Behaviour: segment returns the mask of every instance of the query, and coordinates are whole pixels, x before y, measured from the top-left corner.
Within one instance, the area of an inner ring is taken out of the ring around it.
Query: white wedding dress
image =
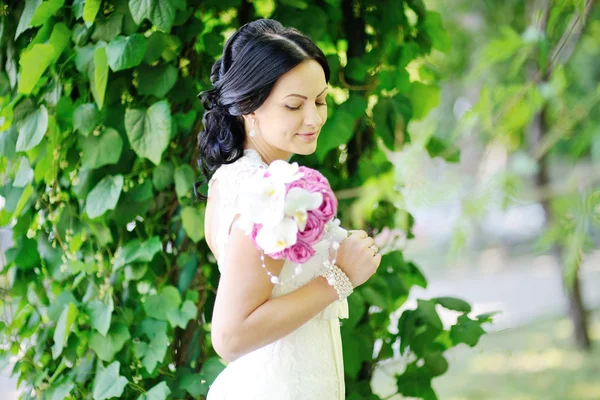
[[[333,303],[295,331],[273,343],[249,353],[230,363],[209,388],[207,400],[345,400],[344,370],[339,318],[348,318],[348,303],[345,299]],[[216,234],[216,245],[219,256],[218,265],[220,273],[223,273],[229,229],[235,217],[239,202],[244,200],[239,194],[241,186],[259,169],[267,167],[258,153],[251,149],[245,149],[243,157],[231,164],[223,165],[217,169],[209,183],[209,196],[213,181],[218,180],[221,203],[217,206],[219,218]],[[324,260],[328,259],[330,242],[334,239],[339,242],[347,238],[347,231],[329,222],[322,240],[315,245],[316,254],[303,265],[303,271],[290,282],[296,265],[289,261],[285,262],[279,278],[284,281],[284,285],[274,285],[270,298],[274,298],[291,292],[317,277]]]

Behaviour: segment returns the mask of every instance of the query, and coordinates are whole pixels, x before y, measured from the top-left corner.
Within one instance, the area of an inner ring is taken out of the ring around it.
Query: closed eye
[[[300,109],[301,107],[302,106],[294,107],[293,107],[286,105],[285,106],[287,109],[295,111]],[[322,103],[316,102],[316,105],[319,106],[327,106],[327,103],[325,102]]]

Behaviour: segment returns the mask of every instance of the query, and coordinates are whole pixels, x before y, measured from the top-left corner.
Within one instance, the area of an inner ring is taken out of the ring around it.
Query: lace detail
[[[207,400],[245,399],[252,400],[344,400],[345,394],[343,360],[339,318],[348,318],[348,303],[346,299],[331,304],[315,317],[287,336],[271,344],[250,353],[229,364],[210,388]],[[219,270],[223,272],[229,228],[237,213],[242,185],[267,165],[255,150],[245,149],[243,157],[231,164],[221,166],[210,181],[219,180],[220,201],[216,244],[219,250]],[[270,298],[278,297],[291,292],[318,277],[323,261],[328,259],[331,240],[340,242],[347,237],[347,231],[329,222],[323,239],[315,245],[316,254],[303,265],[302,272],[292,280],[296,264],[286,259],[279,277],[285,284],[274,285]]]

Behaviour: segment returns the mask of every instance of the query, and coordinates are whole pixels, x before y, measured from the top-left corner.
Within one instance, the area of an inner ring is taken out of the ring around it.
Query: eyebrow
[[[307,101],[308,97],[298,94],[294,93],[295,94],[290,94],[284,97],[285,98],[293,96],[295,97],[299,97]],[[318,97],[324,93],[328,88],[329,87],[325,87],[322,92],[317,95],[317,97]]]

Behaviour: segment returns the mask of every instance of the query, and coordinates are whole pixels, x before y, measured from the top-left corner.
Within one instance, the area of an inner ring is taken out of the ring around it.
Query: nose
[[[313,107],[305,107],[305,125],[314,128],[318,129],[322,126],[323,122],[323,118],[322,118],[316,105],[311,106]]]

